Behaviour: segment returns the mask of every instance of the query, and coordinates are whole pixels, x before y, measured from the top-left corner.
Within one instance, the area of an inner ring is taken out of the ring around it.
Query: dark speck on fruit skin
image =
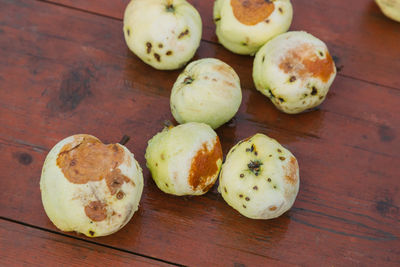
[[[148,55],[150,53],[152,48],[152,44],[149,42],[147,42],[146,44],[147,50]]]
[[[154,54],[155,59],[159,62],[161,61],[161,58],[159,54],[155,53]]]
[[[311,95],[314,95],[312,96],[317,95],[318,91],[316,87],[314,86],[313,85]]]

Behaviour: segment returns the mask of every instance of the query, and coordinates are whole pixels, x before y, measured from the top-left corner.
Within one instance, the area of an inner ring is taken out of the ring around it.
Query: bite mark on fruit
[[[279,64],[279,68],[286,73],[296,77],[305,78],[310,76],[318,78],[324,82],[327,82],[331,76],[335,71],[333,59],[332,58],[328,51],[326,51],[326,58],[321,58],[316,54],[313,46],[309,44],[302,44],[288,51],[286,55],[283,60]]]
[[[231,5],[233,13],[237,20],[246,25],[250,25],[251,26],[256,24],[265,20],[274,12],[275,6],[273,2],[268,0],[231,0]]]
[[[206,143],[204,143],[192,160],[188,178],[189,184],[194,190],[200,189],[204,191],[210,188],[214,184],[207,184],[211,177],[217,174],[219,168],[218,164],[218,160],[222,161],[222,150],[220,142],[218,137],[217,137],[211,150],[209,150]]]

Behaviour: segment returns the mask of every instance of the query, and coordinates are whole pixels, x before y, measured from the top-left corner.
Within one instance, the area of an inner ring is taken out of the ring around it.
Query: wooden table
[[[148,139],[162,129],[164,120],[172,120],[169,105],[170,90],[180,71],[157,71],[143,63],[127,49],[123,37],[121,17],[128,0],[47,0],[0,0],[0,197],[0,266],[65,265],[139,265],[241,266],[292,265],[317,266],[399,266],[400,262],[400,61],[400,24],[385,18],[373,1],[361,0],[348,1],[294,0],[294,19],[291,29],[308,31],[326,42],[335,59],[339,72],[326,100],[317,110],[299,115],[287,115],[278,111],[267,98],[256,91],[251,76],[253,57],[232,54],[217,43],[212,16],[213,1],[191,0],[203,18],[203,39],[195,58],[216,57],[230,64],[240,76],[243,92],[243,101],[238,113],[232,121],[217,130],[222,142],[224,154],[238,141],[258,132],[264,133],[276,139],[293,152],[299,160],[301,181],[300,191],[293,208],[278,219],[264,221],[247,219],[228,206],[214,188],[202,197],[175,197],[163,193],[157,188],[145,166],[144,154]],[[76,133],[91,133],[105,142],[117,142],[125,133],[133,138],[127,145],[144,169],[145,186],[139,210],[122,230],[111,236],[91,239],[77,234],[60,232],[48,219],[42,206],[39,187],[42,164],[49,149],[61,139]]]

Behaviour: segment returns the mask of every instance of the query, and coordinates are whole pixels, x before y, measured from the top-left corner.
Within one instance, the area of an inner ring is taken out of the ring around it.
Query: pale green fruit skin
[[[315,52],[318,57],[324,59],[329,51],[326,45],[322,41],[308,33],[300,31],[295,31],[282,34],[276,37],[263,46],[257,53],[254,59],[253,70],[253,79],[257,90],[268,97],[275,106],[280,110],[289,114],[296,114],[315,107],[321,104],[325,99],[330,87],[336,76],[336,68],[333,61],[333,68],[328,80],[324,82],[321,78],[310,75],[303,77],[297,77],[296,81],[290,83],[290,78],[292,74],[284,72],[279,66],[288,51],[304,44],[312,46]],[[313,86],[317,89],[317,94],[312,94]],[[320,57],[319,52],[323,52],[324,56]],[[280,98],[285,101],[283,103]]]
[[[142,170],[132,154],[126,147],[118,144],[125,152],[124,162],[118,166],[122,173],[134,182],[135,186],[130,184],[124,183],[121,188],[125,194],[123,199],[117,200],[115,195],[111,195],[104,178],[100,181],[92,181],[85,184],[76,184],[72,183],[66,178],[56,162],[58,155],[63,147],[68,144],[80,144],[75,140],[82,136],[86,136],[95,137],[88,135],[76,135],[65,138],[55,145],[48,154],[43,165],[40,183],[40,187],[43,205],[47,215],[57,228],[63,231],[73,231],[84,234],[89,237],[93,237],[109,235],[117,231],[129,222],[135,212],[138,208],[143,189],[143,179]],[[84,208],[89,202],[99,200],[107,204],[108,216],[105,220],[97,222],[92,220],[86,216]],[[112,212],[122,215],[120,216],[111,216]],[[131,164],[126,164],[129,160]]]
[[[269,23],[262,21],[254,25],[246,25],[239,21],[234,15],[231,4],[231,0],[216,0],[214,4],[213,16],[216,27],[216,34],[220,43],[231,52],[244,55],[254,55],[258,49],[272,38],[287,31],[290,27],[293,16],[293,9],[290,0],[278,0],[274,1],[275,9],[268,18],[269,19]],[[283,12],[279,12],[280,7]]]
[[[202,149],[204,142],[211,151],[214,147],[217,139],[219,147],[220,145],[217,134],[213,131],[211,127],[202,123],[191,122],[171,128],[166,128],[154,136],[148,143],[145,156],[147,165],[152,175],[152,177],[159,189],[166,193],[180,196],[185,195],[201,195],[207,192],[202,189],[209,188],[210,185],[214,184],[218,176],[222,163],[222,157],[216,161],[218,168],[216,172],[209,177],[204,187],[194,188],[189,184],[189,175],[191,168],[192,161],[198,151]]]
[[[378,5],[384,14],[388,17],[398,22],[400,22],[400,0],[375,0],[375,1]]]
[[[215,129],[232,119],[239,109],[242,99],[242,95],[239,78],[235,71],[227,64],[217,59],[211,58],[205,58],[190,63],[178,77],[172,89],[170,100],[171,111],[174,117],[179,123],[194,122],[203,122]],[[194,79],[189,84],[184,80],[189,78]]]
[[[298,193],[300,180],[299,175],[299,170],[297,161],[290,151],[281,146],[277,141],[262,134],[256,134],[248,139],[241,141],[230,150],[222,167],[220,175],[218,190],[226,202],[233,208],[248,218],[257,219],[270,219],[278,217],[291,208],[295,200]],[[249,169],[248,165],[251,161],[255,162],[259,160],[262,164],[257,175]],[[254,150],[250,151],[252,145],[254,146]]]
[[[180,68],[186,64],[194,55],[200,44],[202,29],[202,24],[200,16],[197,10],[185,0],[132,0],[125,9],[124,20],[124,32],[125,40],[130,50],[146,63],[157,69],[164,70],[171,70]],[[174,12],[167,11],[167,5],[172,4],[174,8]],[[188,34],[183,34],[187,30]],[[151,49],[147,46],[151,44]]]

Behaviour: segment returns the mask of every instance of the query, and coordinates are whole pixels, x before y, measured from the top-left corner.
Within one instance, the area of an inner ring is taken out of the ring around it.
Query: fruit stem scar
[[[252,159],[248,165],[247,165],[250,171],[254,173],[257,177],[258,176],[261,169],[260,167],[264,164],[260,161],[258,160],[252,161]]]
[[[166,7],[167,12],[174,12],[175,10],[175,9],[172,3],[169,3]]]

